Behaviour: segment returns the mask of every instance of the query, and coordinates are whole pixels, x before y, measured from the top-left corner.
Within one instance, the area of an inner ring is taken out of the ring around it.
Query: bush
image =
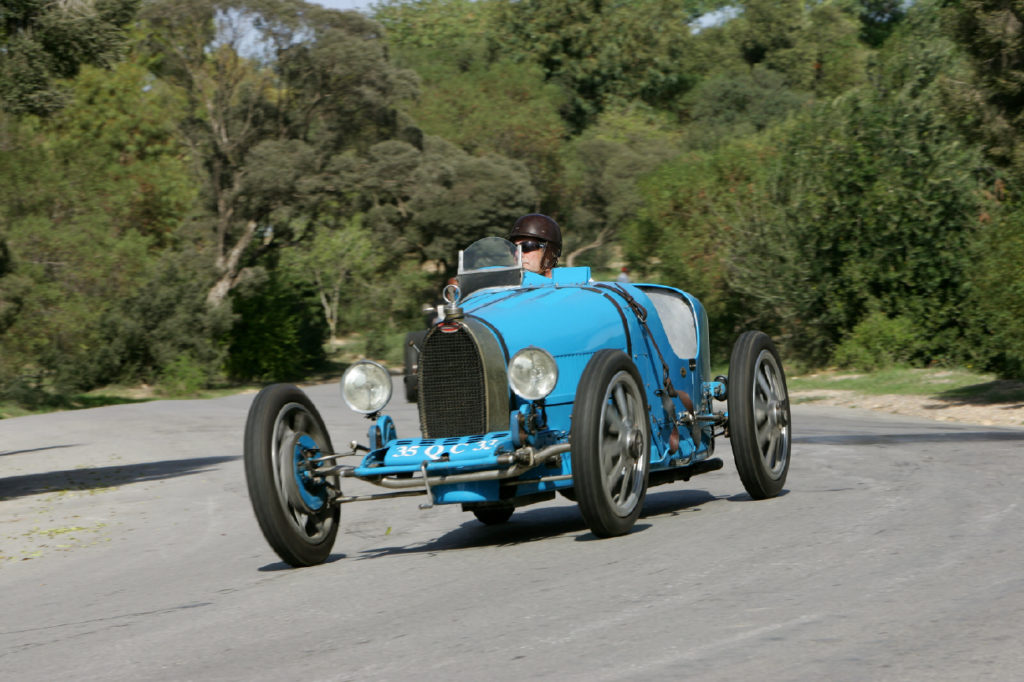
[[[194,395],[206,386],[208,377],[204,367],[187,353],[183,353],[173,360],[164,370],[159,381],[159,392],[164,395],[175,397]]]
[[[192,377],[185,383],[192,385],[202,376],[196,391],[222,376],[225,358],[225,338],[232,323],[230,307],[209,308],[205,299],[211,273],[186,253],[165,253],[140,287],[104,317],[105,339],[95,350],[96,363],[102,362],[107,371],[101,378],[101,383],[168,383],[177,384],[183,372]]]
[[[302,290],[284,285],[272,275],[264,282],[243,287],[232,294],[232,307],[237,316],[231,332],[227,366],[230,377],[239,380],[295,381],[324,365],[326,358],[322,345],[328,335],[328,329],[316,299]]]
[[[836,349],[833,356],[833,361],[837,366],[869,371],[883,369],[896,365],[908,365],[922,349],[922,342],[918,335],[914,323],[907,317],[890,318],[878,311],[867,316],[848,333]]]

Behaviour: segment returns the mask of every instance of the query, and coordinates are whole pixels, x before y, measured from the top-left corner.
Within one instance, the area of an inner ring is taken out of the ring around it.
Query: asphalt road
[[[241,458],[243,425],[252,394],[209,401],[161,401],[0,421],[0,676],[20,680],[436,680],[671,680],[1024,680],[1024,519],[1019,490],[1024,477],[1024,430],[932,422],[839,408],[796,406],[792,465],[785,495],[755,502],[744,494],[726,441],[720,442],[723,470],[650,490],[644,516],[628,536],[600,541],[589,533],[574,505],[565,499],[522,509],[503,527],[485,527],[453,506],[420,511],[418,497],[347,505],[331,562],[296,571],[281,564],[260,535],[247,496]],[[337,445],[364,436],[367,423],[343,408],[335,385],[309,387]],[[396,415],[400,435],[416,431],[415,411],[403,403]]]

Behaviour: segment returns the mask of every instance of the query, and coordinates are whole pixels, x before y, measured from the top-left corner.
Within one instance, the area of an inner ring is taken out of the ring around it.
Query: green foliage
[[[363,225],[362,216],[358,215],[338,228],[321,226],[313,238],[306,243],[288,250],[283,254],[280,269],[288,280],[316,292],[331,338],[338,337],[342,304],[369,297],[372,293],[372,282],[385,261],[381,246],[374,241],[371,233]]]
[[[492,29],[491,23],[493,11],[496,4],[493,0],[385,0],[374,5],[373,16],[384,28],[390,44],[403,51],[424,49],[447,55],[442,58],[447,61],[453,57],[464,63],[476,58],[476,53],[486,47],[486,41]],[[420,66],[419,62],[408,62],[403,65],[410,69]]]
[[[165,251],[152,265],[138,287],[104,317],[104,343],[97,353],[106,358],[111,371],[106,382],[162,384],[168,381],[187,393],[195,382],[201,387],[210,386],[222,376],[226,354],[226,336],[234,321],[227,307],[208,307],[205,301],[207,284],[213,275],[209,267],[186,252]],[[185,378],[189,378],[188,387],[182,387]]]
[[[412,252],[424,260],[440,261],[446,268],[452,266],[457,250],[482,237],[502,233],[518,217],[536,206],[537,195],[530,181],[529,172],[522,163],[498,155],[472,156],[444,140],[427,135],[420,150],[406,142],[392,141],[379,143],[370,149],[365,159],[347,155],[339,165],[364,197],[360,205],[366,212],[365,224],[374,234],[383,252],[390,254],[395,264]]]
[[[859,0],[854,4],[861,24],[860,39],[869,46],[876,47],[881,46],[899,24],[906,16],[906,3],[901,0]]]
[[[635,106],[610,108],[601,115],[597,123],[565,145],[563,152],[565,171],[562,203],[568,207],[566,218],[572,229],[565,234],[562,263],[571,266],[585,253],[589,264],[602,254],[602,247],[613,242],[641,207],[643,202],[638,186],[639,179],[676,154],[681,146],[680,136],[668,117],[640,104]]]
[[[558,150],[569,131],[559,112],[567,103],[567,95],[558,84],[544,81],[544,73],[539,65],[521,62],[488,51],[488,37],[491,33],[496,7],[501,3],[473,0],[393,0],[376,8],[374,16],[384,27],[396,62],[403,67],[415,70],[420,79],[419,93],[402,105],[425,133],[443,138],[476,155],[501,155],[524,162],[530,170],[534,185],[540,190],[543,203],[549,204],[557,199],[560,177]]]
[[[272,275],[262,281],[253,281],[235,291],[231,299],[232,307],[238,316],[229,336],[227,368],[230,377],[237,380],[284,381],[297,381],[320,367],[326,361],[322,343],[327,339],[328,330],[312,293],[287,285]]]
[[[994,201],[994,195],[989,203],[982,228],[968,253],[974,264],[970,271],[970,338],[975,359],[984,367],[995,371],[1005,378],[1024,378],[1024,204],[1018,196],[1012,200]]]
[[[722,71],[701,81],[682,101],[690,121],[686,129],[688,146],[700,149],[711,149],[731,139],[751,135],[785,119],[786,116],[797,111],[811,99],[809,94],[787,87],[784,74],[758,66]]]
[[[188,354],[182,354],[175,358],[162,372],[159,383],[161,391],[164,395],[175,397],[194,395],[208,385],[208,376],[202,365],[198,363]]]
[[[789,125],[779,155],[752,191],[746,194],[736,230],[729,274],[731,287],[761,303],[761,318],[774,319],[805,357],[825,359],[831,346],[856,325],[876,302],[887,316],[909,316],[931,342],[930,354],[942,354],[960,341],[960,310],[964,292],[966,261],[961,257],[971,236],[977,204],[972,192],[980,166],[977,151],[960,144],[934,99],[901,96],[896,92],[871,93],[820,107]]]
[[[412,94],[413,76],[397,69],[388,61],[379,25],[359,13],[330,11],[296,0],[224,2],[166,0],[146,4],[142,14],[150,29],[147,45],[153,57],[153,73],[178,90],[189,108],[178,128],[195,156],[203,187],[200,208],[209,231],[204,240],[219,277],[208,293],[210,305],[218,305],[243,278],[245,269],[265,265],[272,252],[301,240],[322,212],[359,211],[350,203],[356,188],[347,185],[344,173],[325,178],[338,158],[349,152],[362,152],[403,132],[393,103]]]
[[[758,65],[783,75],[787,86],[821,96],[834,96],[864,82],[867,49],[858,41],[860,25],[856,17],[844,11],[834,3],[804,3],[798,0],[745,0],[743,14],[725,29],[739,47],[744,61],[751,66]]]
[[[446,50],[421,50],[406,58],[418,66],[422,80],[420,96],[409,106],[409,112],[426,133],[447,139],[473,154],[498,154],[525,162],[537,186],[548,194],[553,194],[559,180],[558,150],[568,132],[559,112],[565,99],[562,90],[553,84],[544,82],[539,67],[502,60],[494,62],[475,60],[464,66],[452,62]]]
[[[75,77],[83,65],[110,66],[120,54],[125,38],[125,28],[136,12],[141,0],[106,0],[95,2],[55,2],[43,0],[6,0],[0,7],[0,109],[19,115],[25,114],[48,115],[60,109],[65,103],[66,93],[55,79]]]
[[[6,367],[0,371],[0,382],[67,390],[86,389],[127,376],[133,379],[141,373],[127,368],[134,362],[116,352],[122,345],[111,343],[110,332],[124,315],[123,307],[148,278],[155,249],[166,244],[196,196],[188,174],[187,159],[174,137],[174,102],[133,58],[106,71],[85,66],[70,92],[73,104],[45,120],[26,118],[20,122],[7,118],[6,152],[0,156],[0,196],[5,210],[0,216],[0,234],[6,245],[6,263],[0,284],[0,351]]]
[[[964,254],[973,234],[979,204],[974,192],[983,166],[977,149],[963,143],[944,109],[938,75],[957,65],[950,43],[913,35],[892,50],[876,75],[875,85],[814,106],[752,138],[736,140],[704,154],[684,157],[653,176],[646,188],[646,206],[632,230],[631,260],[641,263],[645,244],[661,244],[659,271],[669,280],[705,297],[713,325],[732,322],[742,327],[759,326],[777,335],[792,354],[814,363],[828,361],[835,346],[871,312],[913,322],[922,339],[919,361],[964,359],[962,317],[967,275]],[[900,48],[915,49],[911,57]]]
[[[0,9],[0,392],[40,405],[55,404],[54,391],[74,391],[113,381],[154,383],[167,395],[183,395],[223,378],[298,379],[318,364],[325,335],[362,334],[370,356],[393,359],[402,333],[421,325],[420,305],[434,301],[461,247],[482,236],[501,235],[519,214],[539,210],[558,216],[567,237],[562,262],[614,263],[624,255],[635,278],[680,286],[701,298],[710,314],[713,351],[726,356],[738,331],[760,326],[784,344],[788,362],[859,365],[972,363],[1011,376],[1024,374],[1024,228],[1024,41],[1024,8],[1020,1],[693,1],[386,0],[373,16],[332,11],[297,0],[162,0],[145,3],[135,35],[129,31],[135,0],[68,2],[16,0]],[[693,31],[696,16],[729,5],[723,23]]]
[[[491,41],[494,53],[541,65],[546,79],[564,86],[572,99],[563,115],[575,133],[583,130],[610,104],[638,99],[653,106],[665,106],[690,88],[698,77],[690,59],[691,32],[689,23],[708,3],[681,3],[670,0],[639,0],[628,3],[606,3],[578,0],[555,3],[538,0],[523,0],[498,4]]]
[[[925,345],[919,337],[919,329],[914,321],[907,317],[891,318],[882,313],[877,312],[869,314],[846,335],[836,348],[833,358],[835,364],[841,367],[870,371],[911,364],[921,348]]]

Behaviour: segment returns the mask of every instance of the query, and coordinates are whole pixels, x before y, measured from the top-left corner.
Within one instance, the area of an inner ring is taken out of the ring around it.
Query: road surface
[[[435,680],[736,680],[1024,680],[1024,516],[1019,489],[1024,478],[1024,430],[933,422],[841,408],[795,406],[792,465],[785,495],[754,502],[743,492],[726,439],[718,441],[723,470],[650,490],[644,515],[628,536],[600,541],[589,533],[574,505],[565,499],[520,509],[504,527],[486,527],[454,506],[420,511],[417,497],[346,505],[334,554],[326,565],[294,571],[280,562],[260,535],[247,496],[240,454],[250,394],[205,401],[157,401],[0,421],[0,664],[5,680]],[[364,438],[368,422],[343,408],[336,384],[307,387],[337,444]],[[400,434],[416,432],[415,407],[399,403],[395,415]],[[349,482],[345,493],[375,490],[366,484]]]

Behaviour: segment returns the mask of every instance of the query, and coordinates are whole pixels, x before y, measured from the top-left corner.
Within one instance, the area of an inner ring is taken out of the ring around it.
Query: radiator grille
[[[465,327],[459,327],[457,331],[442,332],[439,327],[434,329],[425,338],[419,362],[419,406],[421,427],[424,437],[435,438],[473,435],[487,432],[486,397],[483,365],[475,342]]]

